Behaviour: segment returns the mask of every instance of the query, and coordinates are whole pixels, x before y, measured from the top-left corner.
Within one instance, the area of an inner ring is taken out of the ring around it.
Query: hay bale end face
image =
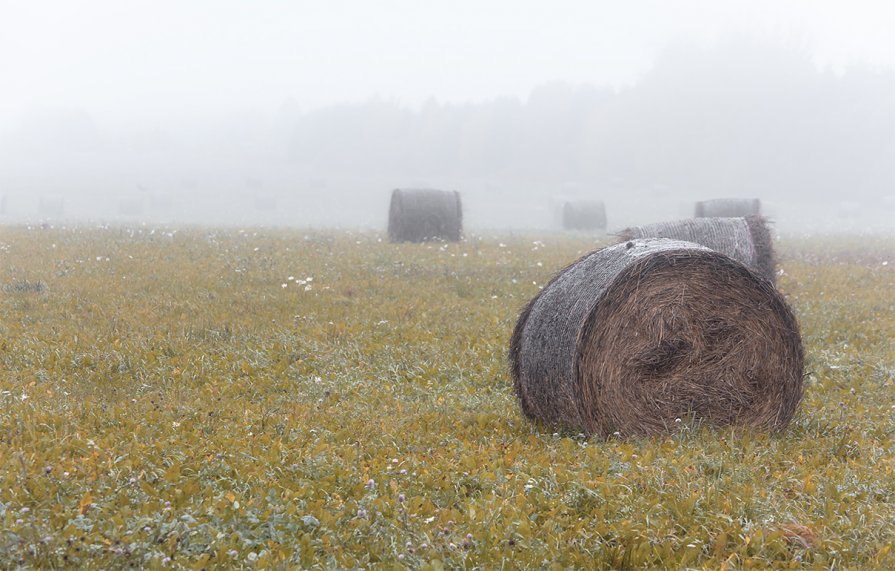
[[[761,201],[756,198],[752,199],[716,199],[696,202],[694,215],[696,218],[709,217],[742,217],[761,214]]]
[[[605,230],[607,225],[605,205],[602,201],[585,200],[565,201],[562,206],[562,228],[568,230],[582,230],[586,231]]]
[[[457,191],[446,191],[426,189],[396,189],[392,192],[389,212],[388,235],[391,242],[421,242],[434,240],[459,241],[462,233],[462,207],[460,195]]]
[[[766,220],[758,215],[735,218],[700,218],[654,224],[628,228],[619,232],[618,236],[623,241],[645,238],[667,238],[696,243],[728,256],[752,269],[757,274],[774,283],[776,279],[776,265],[771,236]]]
[[[792,312],[776,288],[733,259],[696,244],[665,239],[632,240],[590,253],[560,272],[522,311],[513,333],[510,350],[510,366],[516,392],[525,416],[552,427],[598,435],[646,435],[671,432],[690,419],[714,425],[736,425],[774,430],[785,428],[793,417],[802,395],[803,352],[798,325]]]

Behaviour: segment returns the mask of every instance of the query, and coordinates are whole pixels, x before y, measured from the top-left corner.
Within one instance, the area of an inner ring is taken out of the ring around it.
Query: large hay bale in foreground
[[[766,220],[759,215],[735,218],[702,218],[660,223],[628,228],[619,232],[618,236],[623,241],[644,238],[667,238],[696,243],[726,255],[745,265],[761,276],[774,283],[776,278],[775,260],[771,236]]]
[[[446,191],[427,189],[396,189],[392,192],[389,212],[388,235],[391,242],[420,242],[434,240],[460,241],[462,229],[462,207],[460,195],[457,191]]]
[[[784,428],[791,421],[802,395],[803,352],[798,325],[793,313],[775,288],[735,260],[696,244],[665,239],[648,239],[624,242],[589,254],[562,270],[522,311],[513,333],[510,350],[510,364],[516,393],[526,416],[549,426],[599,435],[646,435],[673,431],[680,423],[695,420],[715,425],[736,425],[774,430]]]
[[[761,202],[758,198],[750,199],[715,199],[696,202],[694,215],[696,218],[709,217],[742,217],[761,214]]]
[[[603,202],[594,200],[573,200],[571,201],[565,201],[562,206],[562,228],[568,230],[582,230],[586,231],[601,230],[605,230],[607,225],[606,210]]]

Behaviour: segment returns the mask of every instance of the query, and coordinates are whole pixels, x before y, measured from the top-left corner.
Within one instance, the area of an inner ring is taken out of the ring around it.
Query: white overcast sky
[[[508,94],[524,99],[533,86],[551,80],[619,86],[635,82],[668,42],[687,41],[709,43],[728,33],[771,37],[808,49],[820,65],[839,67],[852,61],[895,68],[895,2],[884,0],[756,0],[737,2],[718,0],[578,0],[253,0],[0,0],[0,123],[14,121],[32,109],[62,107],[84,109],[100,120],[168,119],[241,110],[275,111],[287,97],[293,97],[303,111],[332,103],[363,101],[375,95],[416,106],[430,96],[446,102],[480,101]]]

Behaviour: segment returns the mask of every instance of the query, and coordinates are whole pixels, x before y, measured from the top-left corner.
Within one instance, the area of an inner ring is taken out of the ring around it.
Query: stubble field
[[[519,309],[555,271],[600,244],[592,238],[529,234],[469,237],[459,244],[391,245],[376,233],[251,230],[2,227],[0,242],[0,567],[187,568],[555,568],[891,568],[895,566],[895,250],[892,238],[788,239],[780,243],[780,286],[799,318],[806,350],[805,398],[792,426],[780,436],[691,426],[670,437],[607,441],[553,432],[525,421],[516,405],[506,364],[507,343]]]

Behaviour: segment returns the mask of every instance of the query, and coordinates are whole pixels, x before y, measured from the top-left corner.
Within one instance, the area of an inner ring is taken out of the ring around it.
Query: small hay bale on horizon
[[[707,218],[722,217],[742,217],[761,214],[761,200],[756,198],[746,199],[724,198],[700,201],[696,202],[694,212],[694,217],[698,218],[709,217]]]
[[[580,230],[584,231],[605,230],[607,226],[607,221],[605,205],[602,201],[594,200],[585,200],[570,200],[564,201],[562,205],[561,218],[562,228],[566,230]]]
[[[586,255],[558,273],[522,311],[512,334],[509,357],[515,392],[526,417],[550,427],[606,437],[618,433],[627,437],[670,433],[693,420],[715,426],[732,425],[778,431],[789,425],[801,400],[804,354],[796,317],[775,287],[735,260],[697,244],[666,239],[643,239],[617,244]]]
[[[771,235],[766,219],[760,216],[752,216],[729,218],[699,218],[659,223],[627,228],[621,231],[617,235],[621,241],[645,238],[667,238],[696,243],[728,256],[745,265],[758,274],[775,284],[776,279],[776,264]]]
[[[392,192],[389,211],[388,235],[391,242],[420,242],[436,240],[459,241],[462,233],[462,204],[459,192],[428,189],[396,189]]]

